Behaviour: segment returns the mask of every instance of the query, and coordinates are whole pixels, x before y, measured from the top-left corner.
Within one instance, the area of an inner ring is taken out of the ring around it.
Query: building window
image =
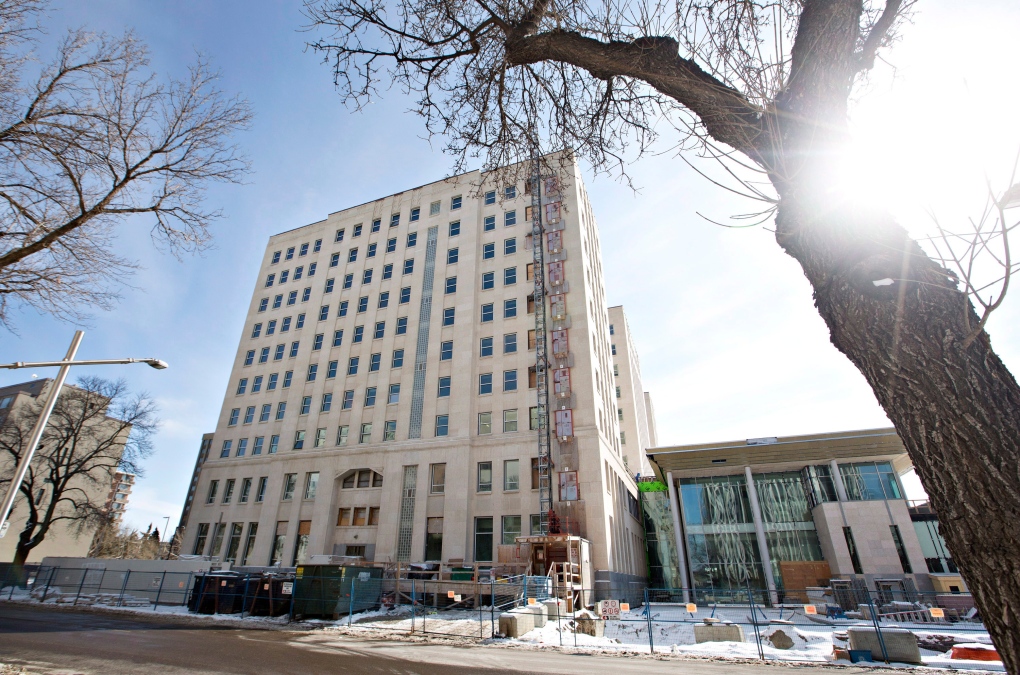
[[[404,349],[398,349],[393,351],[392,359],[391,364],[391,368],[398,368],[402,367],[404,356]]]
[[[324,305],[320,307],[320,311],[318,317],[318,321],[324,321],[328,319],[329,313],[329,305]]]
[[[383,268],[383,272],[382,279],[387,280],[392,278],[393,270],[393,264],[385,264]]]
[[[451,380],[451,376],[445,376],[438,379],[438,386],[437,397],[450,397]]]
[[[624,431],[620,431],[620,444],[622,445],[626,445],[625,433]]]
[[[295,247],[289,247],[286,252],[285,260],[289,260],[293,259],[295,250]]]
[[[396,244],[397,240],[396,237],[388,238],[386,245],[385,252],[388,253],[394,252],[396,248]]]
[[[367,311],[368,307],[368,300],[369,300],[368,296],[363,296],[358,299],[357,313],[363,313]]]
[[[361,426],[361,431],[359,439],[359,443],[363,444],[365,443],[369,443],[371,438],[372,423],[363,423]]]
[[[893,540],[901,565],[902,569],[905,574],[912,574],[912,567],[901,534],[900,530],[898,525],[890,525],[890,529]]]
[[[296,450],[303,449],[305,437],[305,431],[301,430],[295,432],[295,437],[293,449]]]
[[[521,536],[521,528],[522,518],[518,515],[513,516],[502,516],[502,543],[505,545],[515,545],[517,537]]]
[[[369,372],[377,372],[380,370],[381,360],[381,353],[374,353],[370,355]]]
[[[236,391],[236,395],[241,395],[245,393],[247,386],[248,381],[247,378],[241,378],[238,383],[238,386]]]
[[[260,503],[264,501],[265,493],[267,486],[268,481],[268,477],[260,477],[256,493],[255,502]]]
[[[484,337],[480,339],[480,357],[488,357],[493,355],[493,337]]]
[[[302,277],[303,271],[303,266],[299,266],[295,268],[294,273],[293,279],[296,281],[300,279]]]
[[[252,456],[261,455],[264,447],[264,437],[260,436],[255,437],[253,447]]]
[[[494,307],[493,303],[488,303],[481,306],[481,322],[489,322],[493,320],[494,314]]]
[[[339,265],[340,255],[339,253],[333,253],[330,258],[330,265],[329,263],[330,268],[336,267]]]
[[[213,504],[216,498],[219,482],[218,480],[211,480],[209,486],[209,491],[208,489],[206,504]]]
[[[350,357],[348,366],[347,371],[347,375],[356,375],[358,371],[359,361],[360,363],[360,357]]]
[[[617,399],[621,398],[621,387],[617,386],[615,388],[615,395]]]
[[[251,389],[252,393],[257,393],[261,390],[261,386],[263,381],[263,376],[259,375],[254,378],[252,383],[252,387]]]
[[[280,279],[279,284],[283,284],[287,282],[289,277],[289,270],[285,270],[280,273]]]
[[[516,186],[506,186],[505,189],[505,200],[515,199],[517,195],[516,192]]]
[[[457,287],[457,276],[446,278],[445,283],[445,294],[451,294],[456,293]]]
[[[348,312],[349,302],[345,300],[340,302],[338,306],[338,312],[337,317],[340,318],[346,317]]]
[[[251,338],[254,339],[260,337],[262,327],[262,323],[257,323],[253,325],[251,334]]]
[[[616,346],[615,344],[611,344],[611,353],[613,356],[617,355]]]
[[[274,361],[282,360],[284,356],[286,348],[286,344],[280,344],[276,346],[274,354]],[[265,351],[269,351],[267,347]],[[260,363],[263,362],[260,358]]]
[[[449,224],[448,236],[452,237],[460,235],[460,221],[454,221]]]
[[[503,371],[503,392],[517,391],[517,373],[516,369]]]
[[[441,343],[440,358],[441,361],[450,360],[452,359],[453,351],[453,341],[445,341]]]
[[[349,429],[349,425],[341,425],[338,429],[336,444],[339,446],[346,446],[348,443]]]
[[[268,308],[268,302],[269,302],[268,298],[261,298],[259,305],[258,312],[265,312]]]
[[[477,517],[475,520],[475,530],[474,557],[476,562],[488,562],[493,560],[493,517]]]
[[[511,333],[509,334],[505,334],[503,340],[503,354],[516,353],[517,351],[517,333]]]
[[[504,301],[504,318],[512,318],[516,317],[517,308],[516,303],[516,299],[509,299]]]
[[[492,463],[488,461],[484,462],[479,462],[477,466],[477,492],[491,492],[492,488]]]
[[[286,407],[286,402],[279,402],[277,406],[277,410],[275,419],[278,421],[284,419],[285,415]]]
[[[366,269],[363,273],[363,279],[362,283],[363,285],[371,283],[373,274],[373,269]]]
[[[483,230],[484,232],[495,230],[495,215],[484,216],[483,225]]]
[[[253,364],[255,354],[255,350],[248,350],[245,357],[243,366],[249,366]]]
[[[482,412],[478,414],[478,435],[490,435],[492,430],[491,412]]]
[[[454,325],[455,319],[455,308],[444,308],[443,315],[442,326],[449,326]]]
[[[461,208],[462,202],[462,197],[459,195],[451,197],[450,210],[456,210]]]
[[[335,330],[332,345],[334,347],[338,347],[342,345],[343,336],[344,332],[343,330]]]
[[[316,496],[318,480],[319,480],[319,472],[307,472],[306,477],[303,499],[308,500],[314,500]]]
[[[400,289],[399,301],[398,304],[403,304],[410,302],[411,287],[404,287]]]
[[[377,391],[377,387],[367,387],[365,393],[364,407],[371,407],[375,405]]]
[[[417,222],[420,218],[420,207],[411,208],[409,222]]]
[[[516,238],[507,238],[504,242],[504,255],[508,255],[515,254],[517,251]]]
[[[243,424],[251,424],[254,419],[255,406],[248,406],[245,413],[244,420]]]
[[[384,432],[383,441],[394,441],[396,433],[396,421],[394,420],[384,421]]]
[[[430,204],[430,211],[429,215],[432,216],[440,214],[441,202],[439,201],[435,201]]]
[[[507,286],[516,284],[517,278],[517,272],[516,267],[511,267],[504,270],[504,285]]]
[[[503,410],[503,433],[514,432],[518,431],[518,413],[516,409]]]
[[[382,309],[388,307],[389,293],[388,291],[386,292],[381,292],[379,296],[377,305],[377,309]]]
[[[490,394],[492,393],[492,374],[490,373],[479,374],[479,395]]]
[[[447,264],[453,264],[458,262],[459,258],[459,248],[455,248],[448,249],[447,260]]]
[[[238,422],[239,417],[240,413],[240,408],[236,408],[231,410],[228,421],[228,426],[235,426]]]
[[[364,330],[364,326],[355,326],[353,338],[352,342],[356,344],[363,342]]]
[[[297,291],[291,291],[288,295],[287,306],[291,306],[295,304],[297,300]]]
[[[844,526],[843,531],[845,540],[850,556],[853,568],[855,574],[863,574],[862,567],[859,555],[851,528],[848,526]]]
[[[412,232],[407,235],[406,246],[408,248],[412,248],[416,246],[417,236],[417,232]]]
[[[277,322],[276,320],[272,320],[267,323],[266,337],[274,334],[276,330]],[[289,330],[290,325],[291,321],[290,317],[285,317],[282,324],[281,333]]]
[[[354,247],[349,250],[348,255],[347,262],[350,263],[356,262],[358,254],[358,247]]]
[[[293,371],[285,371],[284,376],[284,380],[281,388],[286,388],[290,387],[292,381]]]
[[[282,304],[283,296],[282,294],[277,294],[274,298],[273,304],[272,308],[275,309],[280,308]]]
[[[321,350],[323,342],[324,335],[320,333],[314,336],[313,340],[313,344],[312,351],[316,351]]]
[[[278,450],[279,446],[279,435],[272,435],[270,439],[270,445],[267,454],[276,454]]]
[[[349,273],[344,276],[343,284],[342,289],[351,289],[353,282],[353,273]]]
[[[269,287],[273,286],[276,276],[274,272],[273,274],[271,274],[267,275],[265,283],[265,287]]]
[[[445,490],[445,475],[446,463],[440,463],[430,465],[430,493],[435,494],[444,494]]]
[[[345,390],[343,396],[341,410],[349,410],[352,408],[354,391],[352,390]]]
[[[414,265],[414,258],[404,260],[403,269],[403,275],[409,275],[413,273]]]
[[[496,200],[496,194],[495,190],[491,190],[484,193],[484,205],[490,205],[495,204]]]
[[[513,210],[505,212],[504,217],[504,225],[507,227],[516,225],[516,210]]]
[[[482,290],[488,290],[494,288],[494,272],[487,272],[482,274]]]
[[[373,335],[373,339],[380,339],[384,337],[385,329],[385,322],[381,321],[376,323]]]
[[[288,501],[293,499],[294,492],[296,488],[296,473],[290,473],[284,475],[284,485],[282,501]]]
[[[503,490],[510,492],[520,490],[520,460],[505,460],[503,463]],[[518,522],[518,527],[521,525]],[[519,530],[517,533],[520,534]]]
[[[371,223],[371,228],[369,232],[374,233],[379,231],[381,227],[381,219],[373,219]],[[398,217],[399,220],[399,214]]]
[[[435,437],[443,437],[448,436],[449,428],[449,419],[448,415],[438,415],[436,418]]]
[[[278,264],[280,261],[281,256],[281,252],[279,251],[275,251],[272,255],[271,264]]]
[[[399,403],[400,385],[399,383],[395,384],[390,384],[388,389],[387,400],[387,404],[395,404]]]

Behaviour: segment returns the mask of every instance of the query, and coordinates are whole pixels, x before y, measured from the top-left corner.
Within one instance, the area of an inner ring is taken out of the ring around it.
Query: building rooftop
[[[744,466],[791,464],[796,463],[802,465],[854,458],[889,458],[898,472],[906,471],[911,465],[904,446],[893,427],[797,436],[756,438],[734,441],[653,448],[648,451],[648,456],[660,479],[667,472],[699,472],[710,471],[721,474],[742,471]]]

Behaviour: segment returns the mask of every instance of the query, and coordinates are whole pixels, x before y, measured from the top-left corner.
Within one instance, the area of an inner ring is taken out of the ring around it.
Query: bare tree
[[[802,266],[834,345],[861,371],[902,438],[936,510],[948,542],[1009,672],[1020,673],[1020,538],[1016,534],[1020,496],[1020,387],[994,351],[984,330],[968,340],[980,320],[954,275],[927,254],[890,215],[830,190],[848,130],[849,100],[908,16],[911,0],[619,0],[307,0],[306,14],[324,36],[313,44],[331,64],[339,93],[356,108],[375,95],[379,84],[395,84],[414,94],[429,132],[446,137],[458,164],[482,153],[487,169],[527,159],[534,150],[572,149],[599,170],[619,164],[656,141],[657,125],[668,121],[685,135],[685,146],[725,160],[735,176],[754,171],[761,181],[749,195],[768,202],[763,213],[775,217],[777,243]]]
[[[21,496],[15,503],[15,510],[27,511],[27,518],[20,533],[13,563],[23,565],[32,549],[39,545],[56,525],[80,534],[109,523],[106,501],[115,471],[120,470],[141,475],[140,462],[151,454],[151,437],[159,425],[155,403],[146,394],[130,394],[124,381],[110,381],[95,377],[86,377],[61,391],[35,456],[19,489]],[[42,395],[33,402],[11,411],[0,423],[0,457],[6,458],[7,471],[0,475],[0,489],[9,489],[14,468],[22,456],[43,404]]]
[[[247,126],[251,115],[245,101],[226,97],[214,87],[216,76],[201,59],[184,79],[161,82],[149,71],[146,49],[131,33],[118,37],[72,30],[60,43],[55,60],[32,76],[27,50],[32,46],[24,27],[38,3],[31,0],[5,0],[0,3],[0,321],[9,323],[12,302],[68,318],[79,318],[83,307],[108,307],[116,297],[116,284],[135,267],[113,251],[116,226],[133,216],[153,219],[152,241],[175,255],[203,248],[209,238],[209,224],[220,214],[203,206],[204,189],[212,182],[239,182],[249,167],[229,140],[232,133]]]
[[[110,521],[102,525],[95,533],[87,557],[104,558],[156,560],[161,558],[161,545],[158,533],[143,533],[136,529],[127,527],[119,527]]]

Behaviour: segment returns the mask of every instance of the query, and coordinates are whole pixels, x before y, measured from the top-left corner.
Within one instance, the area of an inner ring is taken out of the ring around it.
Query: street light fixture
[[[168,367],[167,363],[157,358],[92,360],[75,361],[74,359],[84,333],[79,329],[75,334],[65,358],[61,361],[41,362],[18,362],[0,365],[0,369],[15,369],[59,366],[60,368],[48,394],[41,413],[32,431],[27,449],[18,465],[0,510],[0,539],[6,535],[9,525],[8,518],[21,485],[45,429],[69,370],[70,366],[87,365],[108,365],[138,363],[144,363],[156,369],[162,370]]]

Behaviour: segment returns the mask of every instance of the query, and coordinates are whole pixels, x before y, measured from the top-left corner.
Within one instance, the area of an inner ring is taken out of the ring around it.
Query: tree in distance
[[[118,37],[75,30],[64,36],[51,63],[36,69],[30,57],[35,27],[29,24],[46,5],[39,0],[5,0],[0,3],[0,321],[10,326],[12,306],[24,305],[67,319],[81,319],[85,308],[109,308],[116,298],[116,286],[135,266],[114,252],[116,225],[151,218],[153,243],[177,256],[204,248],[210,237],[208,225],[220,215],[203,204],[204,189],[212,182],[240,182],[249,168],[229,137],[248,125],[251,115],[246,101],[225,96],[214,87],[216,75],[202,59],[192,65],[186,78],[161,81],[149,71],[146,47],[130,33]]]
[[[848,102],[910,14],[911,0],[679,0],[623,0],[601,3],[560,0],[306,0],[305,14],[322,37],[311,45],[325,56],[344,102],[357,108],[383,88],[395,84],[414,94],[429,133],[446,138],[460,170],[468,158],[482,154],[488,171],[555,150],[571,150],[599,170],[621,166],[627,152],[643,152],[656,138],[656,125],[666,120],[685,135],[684,146],[719,159],[750,195],[766,203],[760,217],[775,219],[776,242],[801,265],[833,344],[860,370],[902,439],[939,518],[943,532],[1009,673],[1020,673],[1020,536],[1020,387],[994,351],[967,293],[959,288],[956,275],[928,255],[888,213],[831,190],[840,154],[848,136]]]
[[[125,381],[111,381],[96,377],[82,377],[76,384],[62,389],[14,504],[12,519],[27,511],[27,517],[20,533],[10,532],[8,536],[17,534],[18,540],[13,563],[21,567],[31,553],[57,525],[79,534],[103,528],[109,521],[106,502],[115,472],[120,470],[141,476],[141,462],[152,453],[151,438],[159,426],[156,405],[146,394],[130,394]],[[0,457],[3,461],[4,473],[0,474],[0,491],[10,490],[14,469],[24,453],[46,397],[39,395],[33,402],[13,408],[0,423]]]

